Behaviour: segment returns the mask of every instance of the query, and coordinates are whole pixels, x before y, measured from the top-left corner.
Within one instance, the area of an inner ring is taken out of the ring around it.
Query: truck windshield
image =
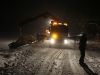
[[[51,32],[64,33],[68,33],[68,26],[62,25],[58,25],[56,26],[52,26],[51,28]]]

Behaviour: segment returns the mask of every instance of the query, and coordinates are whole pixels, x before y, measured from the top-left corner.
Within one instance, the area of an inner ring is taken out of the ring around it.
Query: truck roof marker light
[[[62,25],[62,23],[57,23],[60,25]]]
[[[58,22],[56,21],[51,21],[51,25],[58,25]]]
[[[68,26],[67,22],[66,24],[65,22],[64,25]]]
[[[57,25],[57,22],[54,22],[53,25]]]

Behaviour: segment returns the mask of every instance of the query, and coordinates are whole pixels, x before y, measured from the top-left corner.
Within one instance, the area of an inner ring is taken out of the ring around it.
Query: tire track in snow
[[[63,60],[62,70],[62,74],[60,75],[74,75],[74,74],[71,67],[70,60],[68,59],[70,59],[69,55],[68,50],[65,50],[64,53],[65,60]]]

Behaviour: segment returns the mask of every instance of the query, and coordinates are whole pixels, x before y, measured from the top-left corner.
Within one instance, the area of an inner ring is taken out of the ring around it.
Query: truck
[[[44,42],[44,41],[47,36],[45,33],[37,33],[37,41],[40,42]]]
[[[52,21],[51,24],[51,26],[49,28],[50,33],[49,31],[50,37],[50,45],[58,43],[67,44],[68,42],[68,24],[66,23],[62,23],[54,21]]]

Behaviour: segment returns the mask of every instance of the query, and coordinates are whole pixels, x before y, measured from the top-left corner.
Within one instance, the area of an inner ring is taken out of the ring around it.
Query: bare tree
[[[77,25],[81,26],[82,30],[81,29],[81,33],[86,33],[86,24],[88,20],[87,16],[86,15],[82,13],[83,14],[81,14],[77,17],[76,22]]]

